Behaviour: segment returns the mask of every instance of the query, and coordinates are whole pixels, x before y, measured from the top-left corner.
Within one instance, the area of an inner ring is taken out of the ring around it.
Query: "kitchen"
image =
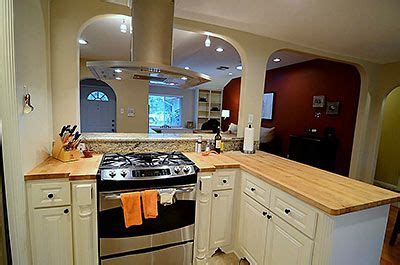
[[[32,242],[44,242],[31,234],[42,230],[29,230],[32,218],[27,212],[42,213],[53,208],[63,211],[58,214],[74,219],[68,227],[69,218],[61,218],[68,229],[62,229],[62,236],[71,240],[62,242],[61,249],[74,254],[64,257],[68,264],[82,260],[97,258],[97,232],[97,221],[88,217],[97,217],[96,201],[99,190],[95,192],[97,171],[100,157],[58,165],[56,160],[44,170],[50,173],[31,171],[51,153],[51,146],[64,124],[79,124],[79,62],[77,37],[83,25],[95,16],[113,13],[129,15],[129,7],[97,1],[42,2],[35,5],[22,2],[15,3],[15,71],[4,70],[1,75],[16,75],[17,79],[3,78],[11,90],[2,90],[2,112],[4,135],[5,171],[9,212],[10,233],[13,257],[13,262],[17,264],[30,264],[30,255],[46,264],[46,258],[57,260],[56,256],[36,256],[44,250]],[[397,80],[390,73],[395,65],[390,65],[382,78],[386,83],[374,83],[362,82],[358,118],[350,178],[343,178],[301,165],[265,154],[245,155],[236,153],[205,157],[185,152],[200,170],[197,174],[198,181],[203,178],[205,194],[196,191],[196,217],[207,216],[196,220],[192,239],[194,246],[193,256],[203,262],[219,248],[226,252],[235,252],[239,258],[244,257],[253,264],[263,263],[274,264],[279,261],[267,259],[276,257],[281,258],[283,254],[273,247],[272,233],[257,235],[268,244],[265,248],[269,254],[265,254],[245,236],[254,234],[245,220],[256,220],[261,231],[280,231],[281,226],[300,242],[302,247],[296,249],[306,263],[312,259],[317,264],[343,264],[343,260],[335,260],[339,257],[351,259],[352,255],[344,242],[354,246],[343,234],[339,224],[345,224],[349,216],[357,216],[362,234],[377,244],[371,249],[359,245],[362,250],[364,263],[376,264],[379,259],[386,225],[388,204],[399,200],[397,195],[351,179],[355,178],[369,183],[373,163],[377,129],[365,130],[380,119],[372,111],[380,109],[379,97],[367,101],[369,86],[388,87]],[[244,68],[242,75],[242,85],[238,129],[238,138],[242,137],[250,115],[253,115],[254,137],[258,139],[262,102],[249,100],[249,98],[262,98],[263,91],[256,88],[263,86],[265,77],[265,62],[271,52],[283,48],[291,48],[362,65],[369,75],[378,74],[378,66],[362,60],[320,51],[224,27],[185,19],[188,13],[181,9],[178,18],[174,19],[174,27],[203,33],[207,31],[219,36],[223,36],[238,45]],[[311,191],[297,185],[302,181],[285,182],[285,166],[288,162],[292,179],[304,170],[315,177]],[[348,201],[340,192],[330,193],[323,187],[342,183],[346,193],[355,196],[355,201]],[[23,94],[30,94],[34,108],[31,114],[21,115]],[[220,209],[232,209],[231,213],[224,215],[225,222],[215,222],[211,216]],[[39,191],[48,184],[61,186],[50,188],[59,192],[52,203],[49,193]],[[10,18],[9,5],[2,5],[2,21]],[[211,198],[222,198],[219,209],[212,207]],[[330,253],[323,252],[320,248],[325,241],[331,243]],[[53,253],[61,253],[57,244],[49,244]],[[4,27],[4,36],[13,36],[8,27]],[[80,231],[74,223],[86,221],[86,227],[82,225]],[[316,196],[315,192],[329,195],[322,199]],[[36,195],[44,196],[42,207]],[[231,226],[233,233],[220,232]],[[277,241],[289,249],[288,241]],[[357,188],[365,192],[360,198],[357,194]],[[376,223],[369,222],[371,215],[376,216]],[[241,211],[241,202],[250,212]],[[47,180],[28,180],[33,176]],[[350,238],[357,241],[357,237],[348,232]],[[326,197],[337,198],[336,204]],[[243,233],[243,227],[249,228],[249,233]],[[304,219],[299,219],[298,212],[302,212]],[[285,203],[291,205],[293,209],[286,209]],[[11,60],[2,67],[12,66]],[[109,153],[120,152],[114,147]],[[268,164],[269,168],[262,168],[260,164]],[[32,60],[33,70],[26,59]],[[321,182],[331,178],[333,183]],[[263,220],[272,220],[271,226]],[[12,58],[8,52],[4,59]],[[125,146],[127,141],[121,142],[120,146]],[[78,240],[85,234],[86,240]],[[191,150],[194,151],[195,136]],[[360,234],[352,228],[350,232]],[[333,241],[328,238],[334,234]],[[354,211],[354,215],[345,215]],[[314,246],[310,252],[310,244]]]

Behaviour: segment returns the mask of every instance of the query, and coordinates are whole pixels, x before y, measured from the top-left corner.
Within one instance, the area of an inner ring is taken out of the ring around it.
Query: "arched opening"
[[[398,110],[400,109],[400,86],[394,89],[389,93],[384,101],[381,132],[375,175],[375,184],[396,191],[400,191],[400,167],[398,151],[400,150],[400,138],[398,137],[400,134],[400,114]]]
[[[302,53],[289,50],[280,50],[273,53],[268,60],[263,99],[262,119],[260,133],[260,149],[278,155],[336,173],[347,176],[349,175],[353,144],[360,93],[361,79],[358,69],[352,65],[327,59],[316,55]]]
[[[117,106],[116,121],[118,125],[117,132],[142,133],[148,132],[155,133],[191,133],[197,130],[201,130],[209,120],[217,120],[219,125],[227,119],[227,109],[223,113],[224,88],[231,80],[241,76],[241,59],[239,53],[233,45],[215,34],[208,32],[193,32],[174,28],[173,33],[173,66],[188,69],[208,75],[212,78],[212,81],[202,85],[188,89],[180,89],[163,84],[144,80],[119,80],[116,72],[116,80],[110,80],[104,81],[113,87],[116,95]],[[87,61],[106,60],[130,61],[131,31],[131,17],[122,15],[104,15],[90,19],[82,28],[79,38],[85,41],[80,46],[80,78],[93,78],[86,65]],[[204,97],[208,98],[206,102],[201,101]]]
[[[106,83],[102,81],[91,78],[87,79],[80,80],[80,112],[81,128],[82,132],[116,132],[116,95],[113,89]]]

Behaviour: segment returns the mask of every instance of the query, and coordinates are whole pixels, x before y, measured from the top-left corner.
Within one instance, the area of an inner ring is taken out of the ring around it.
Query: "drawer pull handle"
[[[262,212],[263,216],[268,216],[268,213],[264,211]]]
[[[54,194],[52,193],[50,193],[46,196],[50,199],[53,199],[54,198]]]
[[[254,192],[255,190],[255,188],[251,188],[251,191]]]
[[[217,198],[219,195],[220,194],[215,193],[214,196],[215,197]]]
[[[65,209],[64,212],[64,214],[68,214],[69,213],[69,209]]]
[[[286,209],[283,211],[287,214],[288,214],[292,211],[290,209]]]
[[[226,181],[228,180],[224,179],[221,181],[225,184],[228,182]]]
[[[272,215],[268,215],[266,216],[269,221],[272,217]]]

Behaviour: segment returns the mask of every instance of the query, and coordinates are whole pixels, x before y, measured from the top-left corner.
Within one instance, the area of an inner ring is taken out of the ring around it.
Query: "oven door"
[[[168,249],[172,250],[171,254],[177,252],[183,255],[175,255],[177,258],[183,256],[187,259],[188,248],[190,250],[194,239],[195,205],[195,199],[196,185],[189,185],[187,186],[171,187],[176,189],[176,201],[171,205],[165,206],[158,204],[158,217],[154,219],[143,219],[143,224],[138,226],[133,226],[129,228],[125,228],[123,212],[121,205],[119,192],[101,192],[99,195],[99,208],[98,223],[100,246],[100,257],[102,260],[102,264],[108,264],[105,260],[113,261],[130,257],[130,260],[135,258],[142,258],[148,253],[154,258],[157,253],[164,255]]]

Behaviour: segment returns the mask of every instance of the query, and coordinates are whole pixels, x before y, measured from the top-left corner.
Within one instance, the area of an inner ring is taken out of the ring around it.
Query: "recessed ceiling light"
[[[176,83],[172,82],[168,84],[171,86],[175,86],[175,84]]]
[[[211,46],[211,42],[210,37],[208,34],[204,43],[205,47],[210,47]]]
[[[234,74],[231,72],[229,72],[228,75],[231,76]]]
[[[117,73],[122,73],[122,70],[120,69],[115,69],[114,72]]]
[[[277,62],[276,63],[281,61],[281,59],[277,57],[278,58],[274,58],[273,61],[273,62]]]
[[[223,52],[225,50],[221,47],[219,47],[215,49],[217,50],[215,51],[219,52]]]
[[[87,41],[83,39],[80,39],[78,40],[79,44],[83,45],[87,45],[89,43]]]
[[[191,68],[187,66],[184,67],[185,70],[189,70]]]
[[[243,69],[242,65],[238,65],[237,67],[236,65],[236,69],[241,71]]]
[[[182,76],[181,79],[182,80],[186,80],[189,79],[185,76]]]
[[[123,78],[119,77],[114,78],[117,80],[121,80]]]

